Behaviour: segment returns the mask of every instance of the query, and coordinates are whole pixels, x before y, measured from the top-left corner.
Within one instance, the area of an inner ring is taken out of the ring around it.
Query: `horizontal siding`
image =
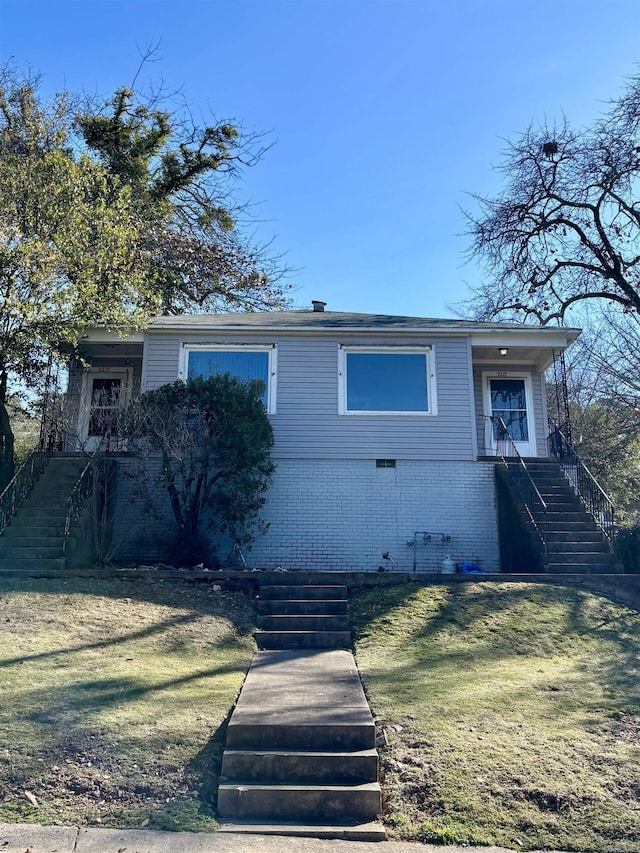
[[[178,380],[179,361],[181,346],[181,341],[177,335],[158,336],[145,333],[142,385],[143,390],[150,390]]]
[[[177,380],[182,343],[277,343],[278,350],[277,411],[270,418],[274,429],[276,458],[375,458],[468,460],[473,458],[471,390],[469,386],[468,343],[465,336],[430,337],[414,336],[393,339],[392,343],[406,345],[432,345],[434,349],[438,413],[433,416],[412,416],[338,415],[338,354],[340,344],[390,345],[389,337],[354,335],[317,336],[302,335],[246,336],[235,334],[174,334],[147,334],[143,388],[148,389]]]
[[[546,440],[548,435],[548,420],[546,414],[546,403],[545,399],[546,391],[544,374],[535,373],[532,377],[532,384],[534,401],[537,450],[537,456],[547,456],[547,450]]]

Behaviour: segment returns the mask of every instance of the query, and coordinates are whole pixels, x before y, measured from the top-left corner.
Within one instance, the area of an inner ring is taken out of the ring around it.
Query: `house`
[[[546,458],[548,434],[544,372],[580,333],[575,329],[503,323],[333,312],[317,301],[311,310],[155,318],[144,332],[123,337],[95,328],[81,342],[83,365],[71,369],[68,395],[72,412],[66,450],[89,448],[100,442],[102,414],[135,394],[180,379],[219,372],[265,381],[264,403],[274,430],[276,472],[263,515],[270,525],[268,533],[257,539],[246,561],[255,567],[377,571],[381,568],[426,571],[439,570],[444,559],[475,562],[488,573],[500,571],[499,513],[495,479],[496,456],[504,451],[499,417],[507,425],[512,446],[525,458]],[[120,537],[120,559],[162,559],[162,543],[168,527],[166,518],[149,519],[133,536],[125,532],[140,515],[125,477],[120,480],[114,537]]]

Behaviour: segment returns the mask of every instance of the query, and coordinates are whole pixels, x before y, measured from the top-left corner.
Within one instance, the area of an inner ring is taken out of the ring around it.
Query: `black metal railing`
[[[551,422],[548,443],[549,454],[557,459],[565,475],[573,487],[581,501],[611,545],[613,545],[616,531],[616,516],[614,504],[584,463],[570,442],[561,428]]]
[[[65,520],[63,550],[66,553],[68,540],[71,534],[72,527],[80,515],[92,490],[93,484],[93,465],[92,460],[89,460],[84,468],[72,490],[67,503],[67,512]]]
[[[0,534],[4,531],[22,503],[32,490],[35,483],[43,472],[50,458],[50,454],[39,449],[34,449],[30,454],[0,495]]]
[[[538,544],[538,549],[542,566],[548,561],[547,529],[548,515],[548,506],[538,489],[527,467],[526,463],[520,454],[503,418],[498,416],[490,416],[485,418],[488,436],[485,446],[494,448],[494,452],[502,461],[504,468],[509,474],[525,512],[531,529]]]
[[[66,399],[60,394],[49,393],[43,398],[42,405],[40,436],[40,449],[49,452],[56,452],[63,451],[66,447],[68,415],[66,408]]]

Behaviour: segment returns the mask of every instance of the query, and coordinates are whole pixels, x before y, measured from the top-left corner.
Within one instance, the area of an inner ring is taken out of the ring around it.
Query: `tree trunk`
[[[0,493],[12,479],[14,472],[14,436],[12,431],[8,412],[6,408],[7,386],[7,373],[4,369],[0,374]]]

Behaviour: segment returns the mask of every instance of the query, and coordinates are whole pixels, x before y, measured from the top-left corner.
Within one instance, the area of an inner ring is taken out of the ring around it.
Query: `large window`
[[[427,348],[370,348],[342,347],[340,357],[340,413],[432,414],[434,410],[432,395],[431,350]]]
[[[262,382],[264,387],[262,401],[269,413],[275,412],[275,403],[276,351],[274,346],[208,346],[186,345],[184,364],[181,374],[184,378],[207,377],[227,373],[243,382],[258,380]]]

